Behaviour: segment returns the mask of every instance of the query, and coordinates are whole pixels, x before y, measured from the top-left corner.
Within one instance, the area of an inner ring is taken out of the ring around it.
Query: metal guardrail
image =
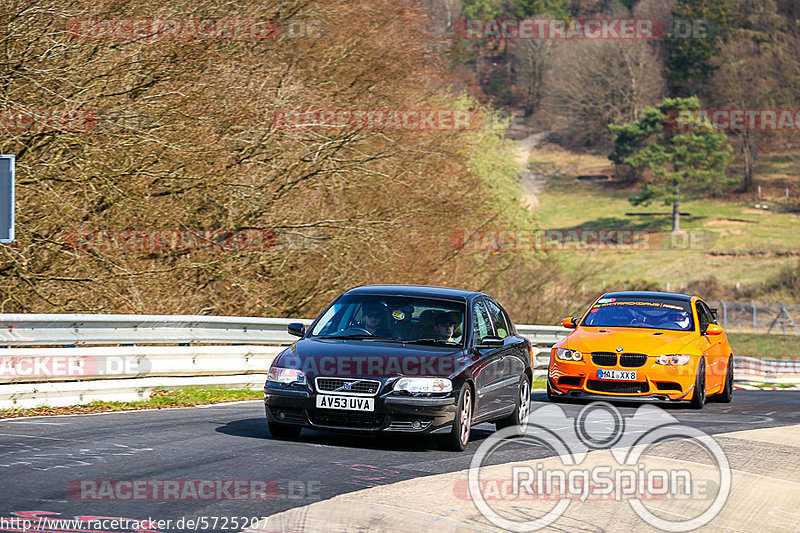
[[[0,314],[0,346],[97,345],[146,344],[236,344],[271,345],[292,342],[296,339],[285,331],[289,322],[303,322],[310,325],[311,320],[270,318],[188,315],[115,315],[63,314]]]

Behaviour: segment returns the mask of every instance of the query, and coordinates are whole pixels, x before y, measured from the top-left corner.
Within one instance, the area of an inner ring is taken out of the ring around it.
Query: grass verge
[[[262,390],[211,388],[187,388],[171,390],[158,389],[153,392],[148,400],[124,402],[95,401],[84,405],[54,407],[44,406],[33,408],[9,409],[0,409],[0,418],[10,418],[54,415],[95,413],[133,410],[156,409],[175,407],[185,407],[234,401],[263,399],[263,394]]]
[[[779,335],[736,333],[727,333],[728,339],[736,355],[755,357],[784,358],[800,358],[800,336],[794,335]]]

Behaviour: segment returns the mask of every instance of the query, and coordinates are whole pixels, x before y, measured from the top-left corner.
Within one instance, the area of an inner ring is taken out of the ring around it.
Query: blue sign
[[[0,243],[9,243],[14,241],[14,175],[15,155],[0,155]]]

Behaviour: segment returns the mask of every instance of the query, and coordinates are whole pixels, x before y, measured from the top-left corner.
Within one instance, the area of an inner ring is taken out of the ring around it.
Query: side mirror
[[[487,336],[482,339],[478,345],[478,347],[483,348],[487,348],[502,347],[504,344],[504,339],[500,337],[496,336]]]
[[[567,317],[561,320],[561,324],[563,327],[573,329],[577,327],[577,321],[575,317]]]
[[[724,330],[723,329],[722,327],[716,324],[708,324],[705,329],[704,334],[709,335],[718,335],[722,334]]]
[[[291,335],[301,337],[305,336],[305,325],[302,323],[289,323],[287,328],[287,332]]]

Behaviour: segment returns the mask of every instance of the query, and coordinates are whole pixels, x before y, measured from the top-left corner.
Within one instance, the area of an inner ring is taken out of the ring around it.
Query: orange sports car
[[[708,398],[730,403],[733,389],[733,351],[722,328],[716,322],[713,310],[699,297],[673,293],[642,291],[609,292],[597,299],[581,317],[569,317],[562,320],[562,325],[575,330],[553,346],[550,357],[547,389],[548,399],[555,401],[561,398],[583,398],[600,400],[673,401],[689,401],[694,408],[701,409]]]

